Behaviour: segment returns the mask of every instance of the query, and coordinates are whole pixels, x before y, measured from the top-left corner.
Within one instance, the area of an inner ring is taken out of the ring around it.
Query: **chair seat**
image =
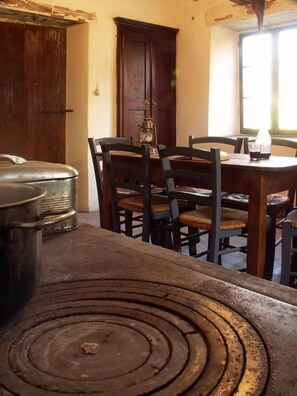
[[[143,213],[143,202],[142,195],[136,195],[138,196],[133,196],[121,199],[118,203],[119,208],[139,213]],[[152,213],[158,213],[167,212],[168,216],[170,215],[170,208],[167,195],[152,194],[151,201],[151,209]],[[187,201],[178,200],[179,209],[182,211],[185,210],[190,210],[193,206]]]
[[[142,195],[136,195],[138,196],[134,196],[121,199],[118,203],[118,205],[120,208],[134,212],[141,213],[143,212],[143,199]],[[165,196],[153,194],[151,198],[151,209],[152,213],[155,213],[168,212],[168,217],[170,213],[170,206],[169,208],[168,198]]]
[[[198,209],[180,214],[179,219],[181,223],[194,228],[200,228],[206,230],[211,230],[211,208],[205,207],[206,208],[200,207]],[[220,231],[237,229],[246,228],[248,223],[248,216],[247,212],[234,209],[222,208],[220,228]]]

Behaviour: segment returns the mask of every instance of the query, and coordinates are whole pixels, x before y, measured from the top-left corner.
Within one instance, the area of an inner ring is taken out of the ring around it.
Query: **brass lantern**
[[[146,144],[150,145],[151,151],[153,153],[155,153],[157,145],[157,138],[156,127],[154,123],[152,118],[146,117],[143,121],[141,125],[139,125],[138,139],[138,143],[139,145]]]

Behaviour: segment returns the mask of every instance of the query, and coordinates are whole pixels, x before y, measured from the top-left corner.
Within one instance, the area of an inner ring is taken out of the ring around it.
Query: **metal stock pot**
[[[48,191],[40,186],[21,183],[0,183],[0,325],[5,322],[8,318],[21,309],[29,300],[32,296],[38,285],[40,273],[42,236],[42,229],[49,226],[65,220],[73,215],[75,211],[71,209],[66,212],[62,211],[58,216],[57,211],[41,213],[41,201]]]

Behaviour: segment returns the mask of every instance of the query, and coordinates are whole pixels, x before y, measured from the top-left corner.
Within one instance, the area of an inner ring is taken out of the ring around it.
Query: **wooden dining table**
[[[267,195],[297,188],[297,158],[293,157],[277,156],[272,156],[267,160],[251,161],[248,154],[238,154],[228,153],[227,159],[221,161],[222,190],[234,193],[240,193],[249,195],[247,255],[247,273],[262,278],[264,277],[266,238],[267,219],[266,221],[267,207]],[[104,213],[103,224],[103,228],[111,229],[111,213],[110,209],[111,195],[107,172],[103,166],[103,178],[104,200],[103,207]],[[151,156],[151,177],[153,182],[160,186],[165,185],[161,162],[157,154]],[[205,162],[199,162],[189,159],[179,159],[177,158],[172,161],[173,167],[176,160],[186,168],[199,169],[210,165]],[[140,161],[140,157],[136,155],[119,154],[122,158],[125,157],[127,161],[136,163]]]

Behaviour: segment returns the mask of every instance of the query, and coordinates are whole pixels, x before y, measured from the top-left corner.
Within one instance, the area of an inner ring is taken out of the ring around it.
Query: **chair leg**
[[[169,219],[162,219],[164,220],[153,221],[152,223],[151,238],[152,244],[164,247],[168,249],[172,249],[173,248],[172,237],[172,232],[170,223]]]
[[[120,218],[119,208],[115,207],[112,208],[112,212],[113,216],[112,219],[113,225],[112,223],[113,231],[120,234],[121,233]]]
[[[211,233],[210,231],[209,238],[209,243],[208,241],[209,251],[207,256],[207,260],[211,262],[216,264],[220,264],[221,262],[221,260],[219,260],[219,254],[220,238],[215,234],[217,233]]]
[[[173,250],[180,252],[182,251],[181,240],[180,228],[181,226],[178,219],[172,219],[172,232],[173,246]]]
[[[149,238],[151,234],[151,229],[152,231],[153,226],[151,218],[151,216],[144,213],[143,218],[142,235],[142,241],[147,242],[149,242]]]
[[[291,222],[287,220],[283,222],[282,227],[282,261],[281,274],[280,283],[284,285],[289,285],[290,276],[291,262],[291,248],[292,244],[291,227]]]
[[[99,223],[100,221],[99,227],[102,228],[103,228],[103,211],[99,205]]]
[[[173,249],[172,232],[171,222],[170,219],[165,219],[163,222],[163,236],[161,246],[171,250]]]
[[[197,229],[190,227],[188,227],[189,248],[189,255],[191,256],[195,256],[197,253],[197,243],[201,242],[200,241],[200,237],[198,236],[195,237],[192,235],[197,234]]]
[[[125,235],[131,237],[133,236],[132,227],[132,221],[133,213],[130,211],[125,211]]]
[[[162,246],[164,242],[164,233],[163,222],[159,221],[160,222],[156,221],[153,220],[151,223],[151,240],[152,244],[160,246]]]
[[[276,232],[276,214],[271,212],[270,216],[267,216],[267,224],[266,243],[265,262],[264,275],[264,279],[271,280],[272,280],[274,266],[275,254]]]

